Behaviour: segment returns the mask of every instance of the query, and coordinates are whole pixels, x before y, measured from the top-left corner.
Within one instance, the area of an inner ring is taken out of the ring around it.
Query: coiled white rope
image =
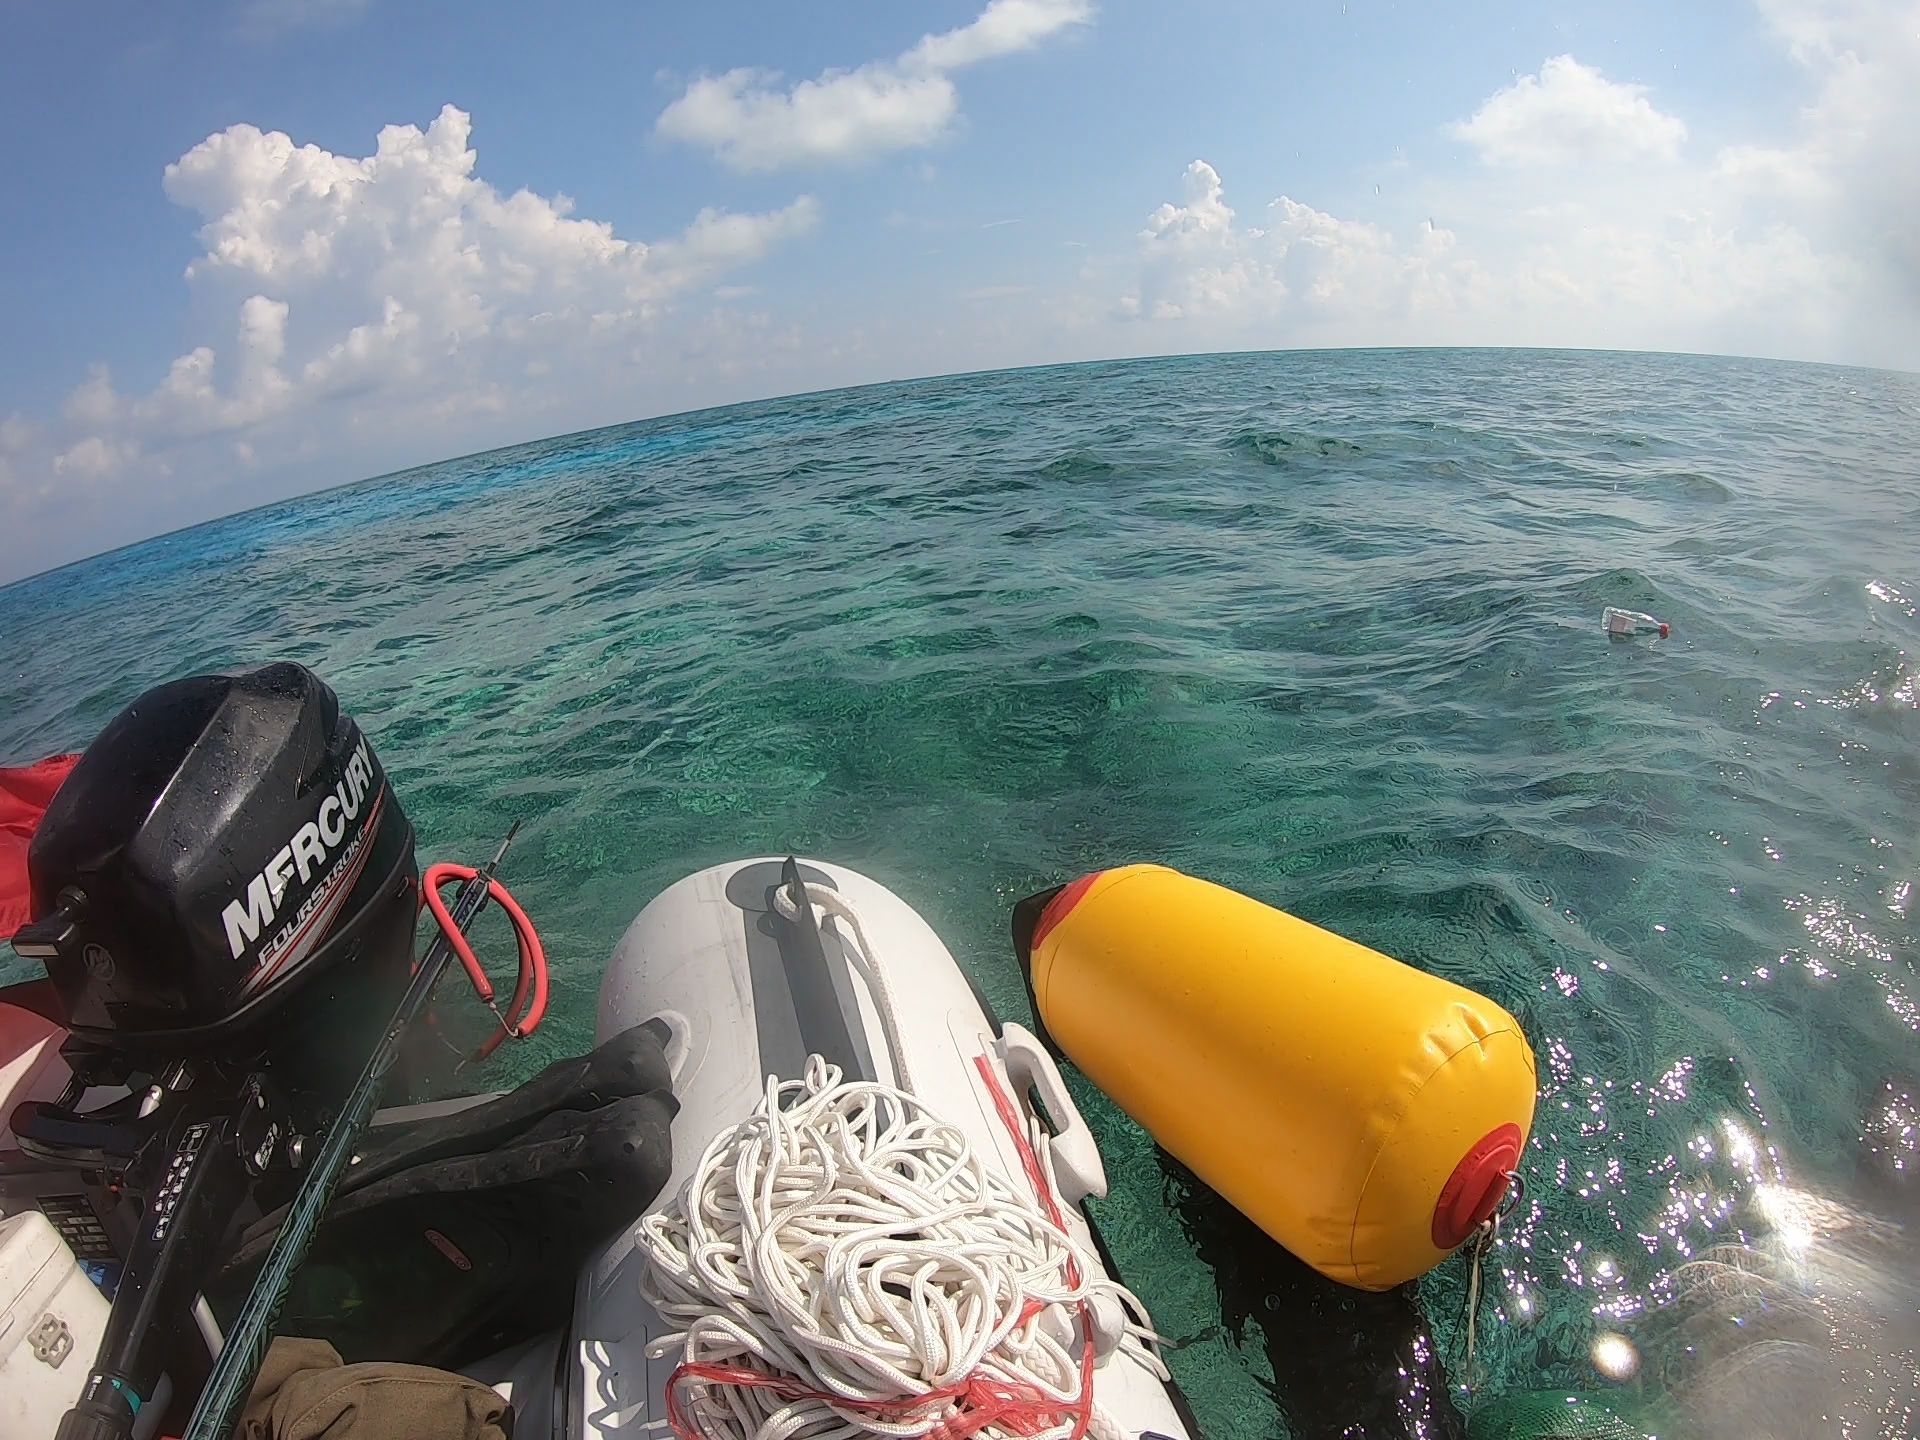
[[[869,1436],[1046,1440],[1124,1435],[1093,1403],[1089,1301],[1111,1295],[1133,1316],[1120,1347],[1159,1378],[1167,1378],[1138,1300],[1102,1272],[1036,1198],[1010,1184],[976,1155],[962,1130],[937,1118],[906,1090],[875,1082],[846,1082],[836,1067],[813,1055],[799,1081],[771,1078],[755,1114],[711,1141],[675,1201],[641,1221],[642,1291],[677,1332],[660,1338],[650,1354],[681,1353],[669,1391],[669,1421],[679,1435],[707,1440],[851,1440]],[[856,919],[851,919],[871,983],[879,969]],[[890,998],[876,985],[876,1007],[890,1023]]]

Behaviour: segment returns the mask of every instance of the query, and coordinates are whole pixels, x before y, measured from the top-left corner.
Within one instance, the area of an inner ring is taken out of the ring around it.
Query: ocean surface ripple
[[[243,514],[0,589],[0,758],[78,747],[144,685],[187,672],[292,656],[327,676],[373,735],[430,855],[470,858],[524,816],[510,879],[557,956],[555,1017],[522,1067],[587,1040],[604,956],[644,900],[686,871],[748,852],[801,850],[867,869],[924,912],[1006,1016],[1026,1012],[1005,922],[1018,897],[1102,864],[1153,858],[1217,879],[1494,996],[1525,1021],[1542,1066],[1525,1201],[1489,1258],[1478,1357],[1466,1366],[1461,1261],[1396,1297],[1355,1296],[1301,1273],[1082,1084],[1115,1184],[1098,1213],[1210,1436],[1760,1434],[1906,1435],[1915,1422],[1915,1089],[1920,1023],[1913,888],[1920,861],[1920,377],[1750,361],[1555,351],[1242,354],[1005,372],[806,396],[655,420],[451,461]],[[1598,623],[1607,603],[1671,620],[1667,642],[1609,643]]]

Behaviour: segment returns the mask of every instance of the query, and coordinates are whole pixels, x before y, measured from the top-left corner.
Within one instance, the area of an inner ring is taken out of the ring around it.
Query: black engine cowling
[[[76,1038],[148,1064],[174,1058],[252,1059],[271,1054],[275,1071],[295,1085],[342,1086],[363,1062],[407,980],[418,897],[413,832],[370,745],[330,688],[299,663],[278,662],[237,674],[190,677],[148,690],[99,734],[55,796],[30,846],[29,865],[35,921],[14,937],[16,951],[43,960]]]

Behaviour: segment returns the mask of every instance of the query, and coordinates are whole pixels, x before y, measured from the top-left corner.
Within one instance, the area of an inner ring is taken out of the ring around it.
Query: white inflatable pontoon
[[[807,942],[814,927],[786,923],[780,911],[784,861],[764,857],[714,867],[677,882],[646,906],[619,941],[602,982],[595,1043],[649,1020],[665,1023],[672,1087],[681,1107],[672,1127],[673,1169],[657,1204],[677,1195],[711,1138],[750,1115],[763,1100],[767,1076],[798,1078],[809,1055],[820,1054],[850,1077],[895,1082],[876,998],[862,977],[850,924],[817,906],[818,947]],[[912,908],[883,886],[849,869],[806,861],[797,870],[806,887],[830,892],[856,915],[892,990],[915,1095],[934,1113],[962,1129],[975,1150],[1016,1186],[1026,1185],[1021,1158],[975,1065],[981,1055],[1023,1108],[1031,1142],[1088,1266],[1105,1263],[1081,1202],[1106,1194],[1106,1177],[1097,1148],[1046,1049],[1022,1026],[997,1024],[940,938]],[[633,1230],[612,1241],[581,1276],[571,1330],[516,1349],[469,1372],[510,1392],[520,1412],[516,1435],[552,1434],[574,1440],[621,1440],[665,1431],[665,1387],[679,1356],[650,1354],[660,1336],[674,1331],[644,1299]],[[1179,1393],[1121,1347],[1108,1345],[1094,1372],[1095,1401],[1127,1436],[1188,1440],[1192,1432]],[[1120,1316],[1096,1316],[1095,1331],[1116,1334]]]

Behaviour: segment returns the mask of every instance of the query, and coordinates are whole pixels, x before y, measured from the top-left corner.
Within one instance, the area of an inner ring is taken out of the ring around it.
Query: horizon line
[[[1004,366],[985,369],[934,372],[806,390],[789,391],[652,414],[546,435],[534,436],[298,492],[230,510],[97,551],[0,583],[0,600],[11,590],[118,554],[274,508],[397,479],[417,472],[532,446],[568,441],[643,424],[686,418],[769,403],[851,393],[885,387],[1101,365],[1139,364],[1236,356],[1422,352],[1492,352],[1640,356],[1741,361],[1853,371],[1920,379],[1920,372],[1889,367],[1714,352],[1579,346],[1504,345],[1402,345],[1379,345],[1272,347],[1200,351],[1181,351]]]

